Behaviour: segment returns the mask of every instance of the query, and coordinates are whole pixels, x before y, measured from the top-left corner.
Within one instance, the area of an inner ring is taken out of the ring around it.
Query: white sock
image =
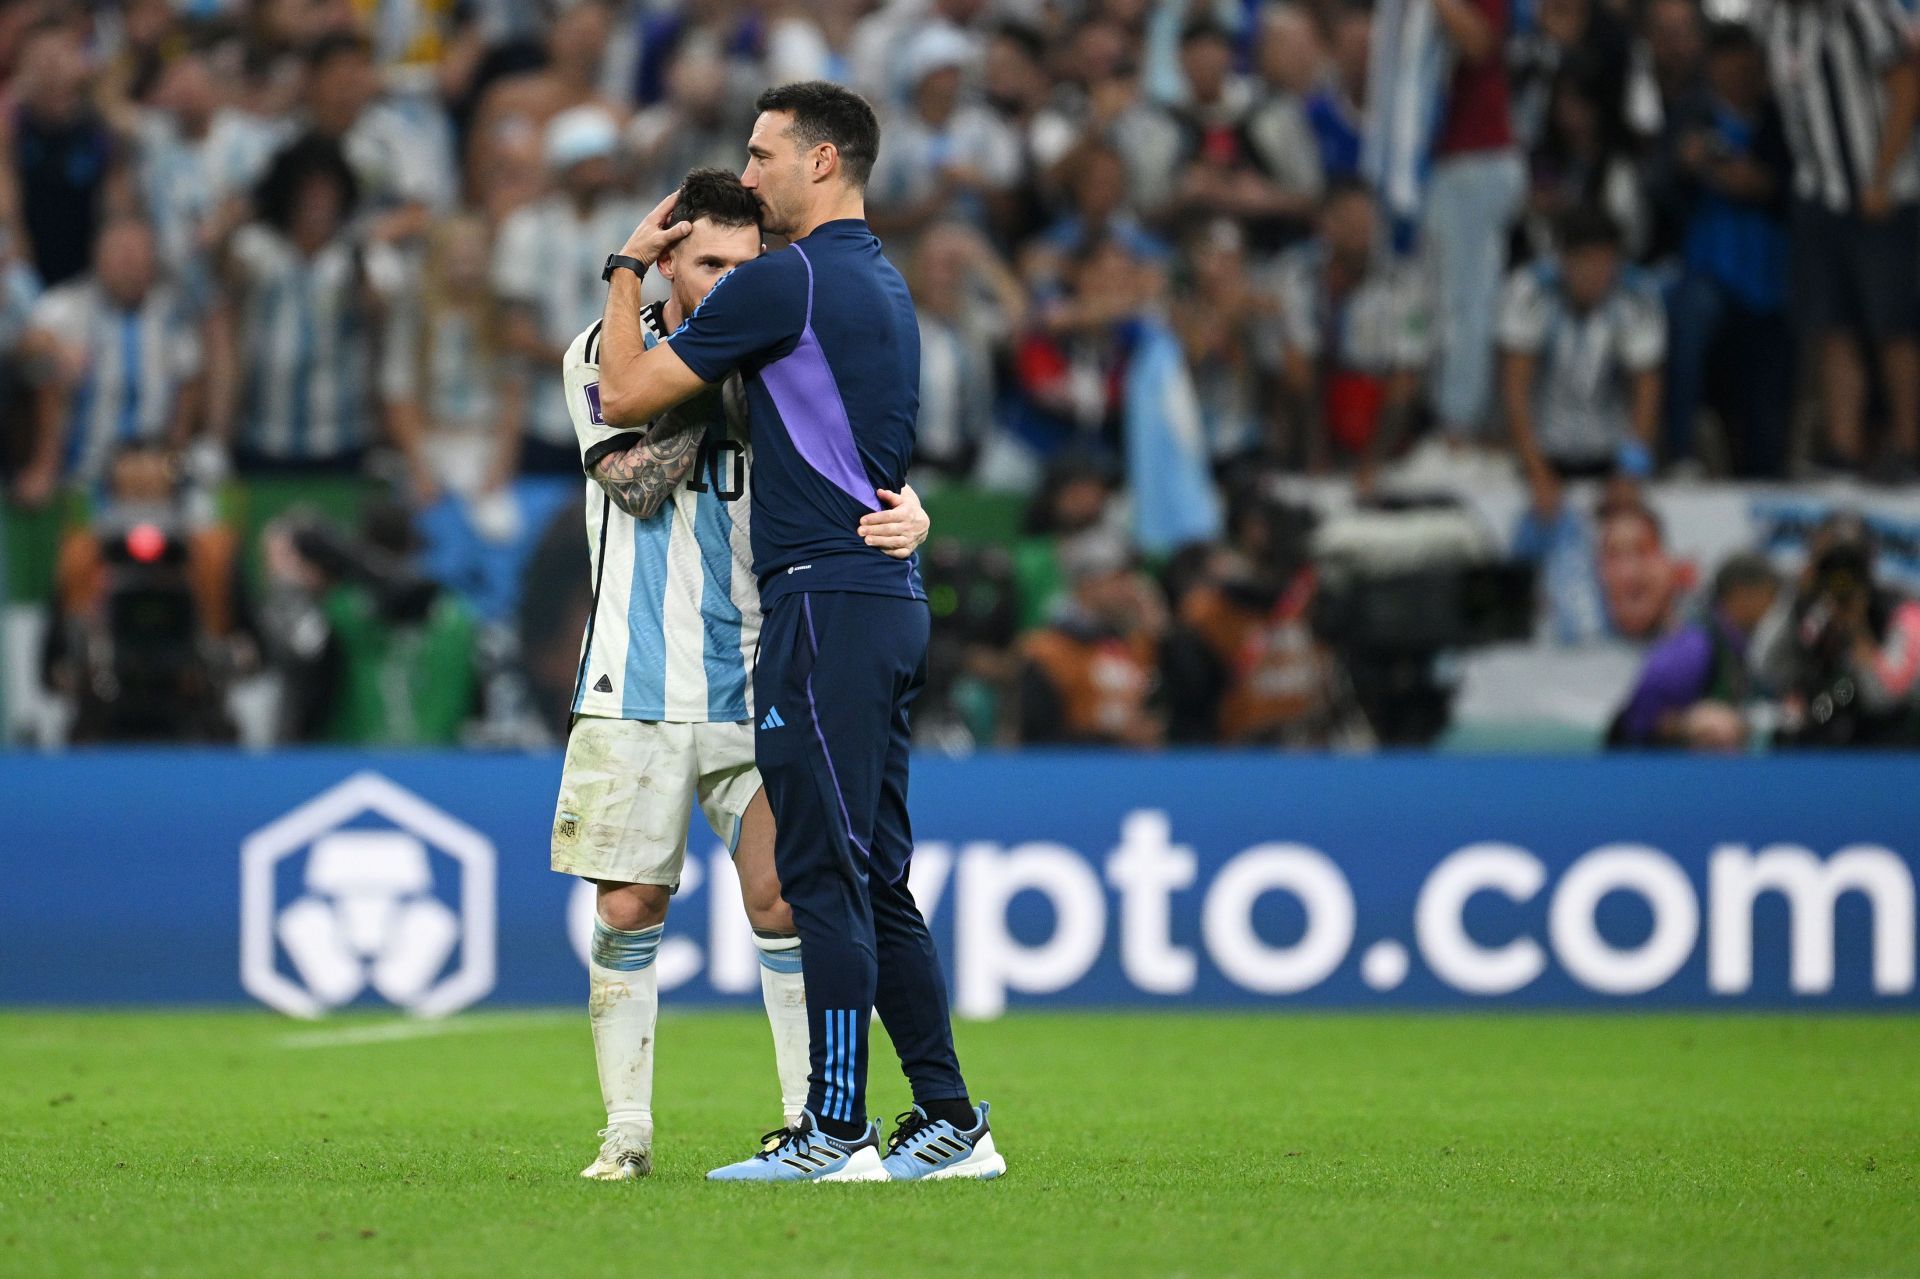
[[[653,1133],[651,1105],[659,978],[653,962],[665,925],[634,931],[616,930],[596,918],[591,942],[589,1011],[599,1078],[609,1124],[637,1130],[650,1145]]]
[[[810,1069],[810,1042],[804,981],[800,963],[800,939],[796,936],[766,936],[755,930],[754,941],[759,953],[763,1000],[771,1026],[785,1122],[790,1126],[797,1122],[807,1100]]]

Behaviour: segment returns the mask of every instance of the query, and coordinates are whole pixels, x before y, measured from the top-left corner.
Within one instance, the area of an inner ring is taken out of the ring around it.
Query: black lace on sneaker
[[[917,1110],[911,1109],[896,1116],[895,1120],[896,1126],[888,1140],[887,1148],[889,1156],[932,1125],[933,1121]]]
[[[799,1130],[791,1127],[783,1127],[764,1134],[760,1140],[762,1148],[755,1157],[762,1160],[771,1160]]]

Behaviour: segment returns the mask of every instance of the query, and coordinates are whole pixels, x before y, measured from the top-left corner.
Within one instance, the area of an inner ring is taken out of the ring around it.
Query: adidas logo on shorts
[[[772,707],[759,725],[760,729],[764,731],[784,727],[785,721],[780,717],[777,707]]]

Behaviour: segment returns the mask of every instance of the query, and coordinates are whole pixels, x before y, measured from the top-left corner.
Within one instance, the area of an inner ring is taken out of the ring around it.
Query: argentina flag
[[[1452,61],[1450,48],[1439,28],[1432,0],[1381,0],[1374,6],[1368,82],[1374,97],[1362,143],[1361,173],[1376,191],[1393,227],[1394,248],[1404,252],[1411,249],[1413,232],[1418,221]]]
[[[1223,527],[1219,492],[1212,480],[1199,402],[1178,338],[1164,323],[1150,319],[1141,323],[1125,380],[1124,405],[1125,451],[1136,544],[1150,554],[1166,554],[1188,543],[1217,539]]]

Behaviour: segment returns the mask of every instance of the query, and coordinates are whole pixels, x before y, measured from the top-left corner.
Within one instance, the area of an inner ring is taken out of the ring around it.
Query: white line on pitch
[[[507,1029],[534,1023],[552,1023],[559,1019],[560,1013],[500,1013],[451,1018],[424,1018],[292,1033],[281,1037],[280,1045],[287,1048],[318,1048],[367,1044]]]

